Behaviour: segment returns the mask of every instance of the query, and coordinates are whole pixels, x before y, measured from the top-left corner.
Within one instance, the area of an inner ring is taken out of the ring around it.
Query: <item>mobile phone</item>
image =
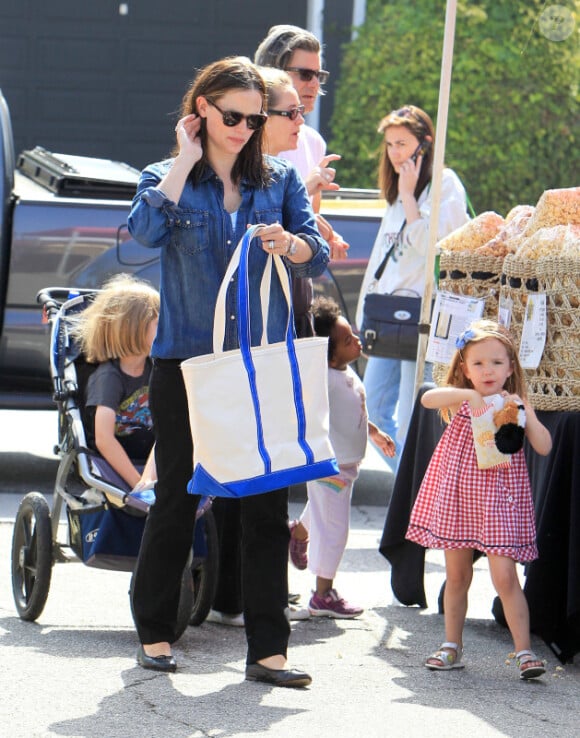
[[[424,156],[430,148],[431,144],[430,140],[425,140],[420,142],[413,154],[410,157],[414,164],[419,156]]]

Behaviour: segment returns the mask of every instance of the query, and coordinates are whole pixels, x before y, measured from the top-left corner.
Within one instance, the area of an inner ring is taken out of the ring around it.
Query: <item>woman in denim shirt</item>
[[[180,369],[181,360],[211,352],[215,300],[229,260],[247,225],[261,222],[267,225],[251,248],[249,265],[253,344],[259,344],[261,332],[259,284],[268,253],[283,255],[289,269],[298,276],[315,276],[323,272],[329,257],[328,246],[320,236],[303,182],[290,164],[262,155],[265,85],[256,67],[244,56],[215,61],[200,72],[183,98],[181,117],[176,126],[177,144],[172,158],[144,169],[127,225],[134,238],[146,246],[161,248],[161,305],[158,330],[152,349],[154,364],[150,386],[150,404],[155,428],[157,473],[156,502],[148,516],[135,575],[133,604],[140,645],[137,661],[144,668],[173,672],[177,665],[171,653],[182,572],[192,543],[195,511],[200,499],[185,492],[192,473],[192,446],[185,390]],[[304,687],[312,681],[308,674],[286,667],[289,625],[285,615],[288,600],[287,567],[289,535],[287,519],[288,489],[242,499],[244,616],[248,646],[246,678],[289,687]],[[287,308],[278,279],[273,277],[268,326],[268,341],[282,341],[285,333]],[[233,283],[227,298],[226,350],[238,347],[235,287]],[[224,387],[225,401],[235,402],[235,390]]]

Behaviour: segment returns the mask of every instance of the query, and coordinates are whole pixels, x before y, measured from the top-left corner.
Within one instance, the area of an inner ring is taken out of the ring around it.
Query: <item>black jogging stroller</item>
[[[81,560],[86,566],[119,571],[134,571],[147,513],[155,498],[152,489],[134,494],[101,456],[87,447],[83,417],[83,399],[88,378],[97,365],[87,363],[71,333],[71,322],[97,294],[98,290],[59,288],[47,288],[38,292],[37,299],[50,326],[50,372],[53,388],[53,397],[58,409],[58,442],[54,450],[60,458],[54,488],[52,510],[43,494],[31,491],[21,501],[14,524],[11,567],[13,595],[20,619],[35,621],[43,611],[49,592],[53,563]],[[199,506],[191,554],[182,576],[176,639],[181,636],[189,624],[198,625],[204,621],[212,605],[217,582],[218,544],[216,525],[211,508],[211,500],[205,499]],[[59,541],[59,526],[64,503],[68,526],[67,541]],[[131,578],[130,602],[133,582]]]

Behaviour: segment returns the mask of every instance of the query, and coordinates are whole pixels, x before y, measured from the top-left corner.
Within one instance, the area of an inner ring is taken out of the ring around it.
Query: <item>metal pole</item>
[[[315,36],[319,41],[322,49],[323,44],[325,0],[308,0],[307,7],[307,30]],[[320,119],[320,97],[318,97],[313,110],[308,116],[308,125],[318,130]]]
[[[436,131],[431,189],[431,210],[430,214],[428,250],[425,267],[425,288],[421,307],[420,330],[416,364],[415,387],[415,398],[423,381],[433,290],[434,273],[439,217],[442,176],[445,148],[451,79],[457,0],[447,0],[438,107],[436,125]]]
[[[358,27],[363,25],[366,15],[366,0],[353,0],[352,24],[351,41],[356,39],[358,35]]]

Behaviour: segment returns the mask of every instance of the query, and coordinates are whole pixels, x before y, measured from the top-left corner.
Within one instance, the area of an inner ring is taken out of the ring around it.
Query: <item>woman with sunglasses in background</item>
[[[307,30],[291,25],[278,25],[272,27],[256,51],[253,61],[260,66],[271,67],[284,70],[288,73],[297,92],[305,114],[312,113],[319,95],[324,95],[323,84],[328,80],[329,72],[321,68],[321,46],[317,38]],[[285,150],[281,150],[281,156],[294,164],[305,181],[309,195],[315,199],[313,203],[315,211],[319,210],[321,190],[338,190],[339,186],[334,182],[335,170],[328,165],[333,161],[339,160],[340,156],[333,154],[326,156],[326,143],[318,131],[310,126],[304,124],[298,147],[289,147]]]
[[[323,84],[328,80],[329,72],[321,68],[321,45],[317,38],[309,31],[293,25],[277,25],[272,27],[256,51],[254,58],[255,63],[261,66],[284,70],[288,73],[297,92],[305,115],[312,112],[319,95],[324,95]],[[340,155],[326,154],[326,142],[317,130],[304,123],[302,127],[297,147],[290,146],[278,152],[279,156],[293,163],[304,180],[316,214],[319,231],[330,247],[332,259],[345,259],[349,246],[319,213],[322,191],[341,189],[335,180],[336,171],[330,164],[340,159]],[[293,299],[297,334],[301,337],[314,334],[310,311],[313,295],[311,280],[293,280]]]
[[[131,235],[145,246],[161,248],[161,306],[158,331],[152,350],[154,364],[150,383],[150,404],[155,428],[158,481],[155,488],[156,501],[148,516],[134,579],[133,607],[140,643],[137,659],[142,668],[173,672],[177,665],[171,652],[179,597],[180,581],[192,543],[195,512],[199,499],[185,491],[192,474],[192,445],[185,390],[179,363],[188,357],[211,353],[214,315],[217,294],[232,252],[249,224],[267,223],[251,250],[249,260],[252,345],[261,343],[260,279],[269,253],[283,256],[290,271],[304,277],[321,274],[328,260],[328,247],[318,233],[304,184],[291,165],[263,155],[262,146],[266,90],[264,80],[249,59],[234,56],[211,64],[202,69],[184,96],[176,129],[177,143],[171,159],[148,166],[142,173],[128,222]],[[242,586],[247,643],[246,679],[290,687],[304,687],[312,681],[307,673],[287,668],[287,648],[290,630],[285,611],[288,602],[287,563],[289,536],[287,517],[288,489],[243,498],[240,505],[242,525]],[[287,320],[287,305],[278,279],[272,278],[267,340],[283,341]],[[238,347],[235,283],[227,295],[226,350]],[[235,388],[224,388],[225,401],[236,402]]]
[[[387,205],[369,260],[360,291],[356,319],[358,327],[362,326],[364,300],[374,280],[374,275],[387,253],[392,250],[382,275],[373,289],[378,293],[390,293],[396,291],[401,294],[422,296],[425,288],[425,263],[427,255],[431,206],[431,184],[433,161],[434,126],[428,114],[416,106],[409,105],[390,113],[381,120],[377,131],[384,137],[379,167],[379,186]],[[369,356],[364,375],[369,419],[397,441],[397,453],[393,466],[398,465],[411,414],[414,392],[416,362]],[[468,221],[465,189],[457,176],[451,169],[444,168],[442,178],[438,233],[438,240]]]
[[[260,71],[266,83],[268,99],[268,119],[265,125],[264,134],[264,146],[267,153],[272,156],[279,156],[281,151],[294,150],[298,148],[304,125],[305,106],[301,104],[299,96],[288,73],[279,69],[268,67],[260,67]]]

